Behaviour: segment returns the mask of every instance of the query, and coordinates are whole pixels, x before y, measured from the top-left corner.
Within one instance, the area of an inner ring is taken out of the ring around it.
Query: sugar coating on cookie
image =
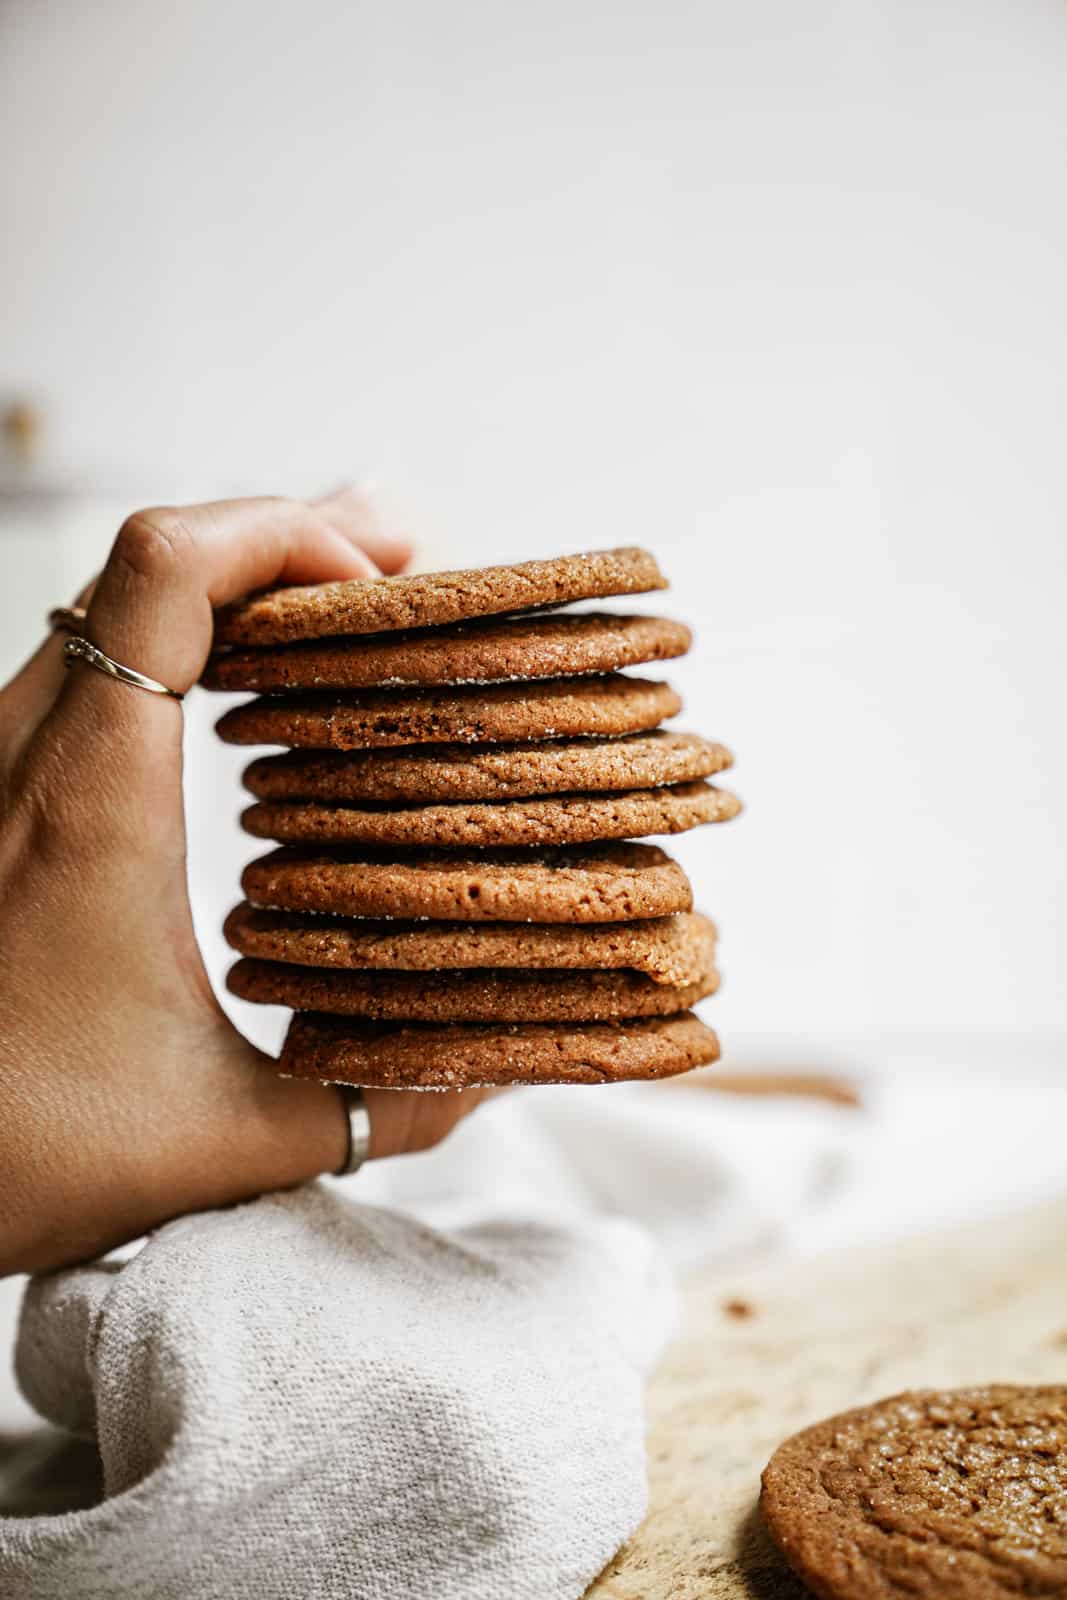
[[[682,868],[660,849],[630,841],[728,819],[741,809],[736,796],[705,781],[733,762],[724,746],[659,727],[682,708],[671,686],[619,671],[683,655],[692,641],[685,625],[659,617],[558,609],[579,602],[667,587],[649,552],[628,547],[515,565],[279,589],[220,609],[204,686],[260,696],[222,716],[217,731],[226,742],[290,747],[250,764],[244,781],[256,800],[242,818],[247,832],[283,845],[246,868],[241,881],[248,900],[227,918],[226,937],[241,956],[227,980],[234,994],[295,1009],[280,1067],[290,1074],[389,1087],[449,1088],[470,1084],[607,1082],[672,1075],[718,1059],[718,1040],[688,1008],[718,987],[714,925],[692,913],[692,889]]]
[[[918,1600],[1008,1600],[1019,1595],[1067,1595],[1067,1387],[993,1386],[967,1389],[905,1393],[818,1423],[780,1445],[763,1473],[761,1502],[762,1518],[791,1568],[821,1600],[859,1600],[863,1597],[911,1596]]]
[[[222,650],[212,656],[200,682],[216,690],[273,693],[288,691],[436,685],[454,683],[513,681],[584,674],[599,674],[685,654],[691,643],[691,632],[684,624],[666,618],[588,613],[563,613],[472,621],[441,628],[300,643],[270,648]]]
[[[266,960],[322,968],[433,971],[443,968],[633,969],[660,983],[679,986],[695,982],[713,963],[717,930],[709,918],[693,913],[622,923],[594,924],[479,923],[469,924],[339,918],[324,914],[271,911],[244,902],[229,913],[223,931],[229,945],[241,954]]]
[[[226,980],[230,992],[244,1000],[336,1015],[345,1015],[380,1021],[485,1022],[594,1021],[676,1013],[688,1009],[717,989],[720,977],[712,965],[683,987],[658,983],[643,974],[624,970],[524,971],[501,969],[444,970],[416,975],[402,972],[317,969],[243,957],[231,969]]]
[[[719,1046],[715,1034],[692,1013],[615,1022],[566,1024],[536,1023],[505,1024],[399,1025],[369,1023],[311,1013],[297,1013],[290,1024],[279,1065],[284,1074],[373,1087],[443,1089],[485,1085],[604,1083],[673,1076],[718,1060]]]
[[[411,855],[366,849],[329,852],[283,848],[249,864],[242,875],[242,890],[254,905],[308,912],[326,912],[344,916],[467,921],[511,921],[597,923],[658,917],[692,910],[692,889],[681,867],[657,847],[638,844],[609,845],[512,852],[486,850],[476,853],[425,852]]]
[[[457,801],[492,801],[568,792],[599,792],[658,787],[703,779],[730,768],[733,756],[726,747],[690,733],[659,730],[610,738],[580,737],[572,739],[473,746],[434,744],[395,749],[342,752],[290,752],[258,758],[245,769],[243,783],[256,798],[275,801],[306,800],[327,803],[369,802],[418,804]]]
[[[241,824],[252,836],[287,843],[360,843],[417,847],[550,846],[678,833],[706,824],[729,820],[740,811],[740,803],[731,792],[700,782],[615,795],[578,795],[483,803],[458,802],[412,808],[325,806],[313,803],[261,802],[245,810]]]
[[[503,566],[337,582],[275,590],[220,609],[215,616],[215,643],[261,645],[347,634],[366,634],[446,624],[470,618],[663,589],[668,586],[652,554],[635,546],[612,549]]]
[[[472,743],[555,738],[587,734],[614,735],[646,730],[679,713],[682,701],[667,683],[609,674],[601,677],[540,680],[524,684],[461,685],[429,689],[367,691],[349,695],[303,695],[264,697],[226,712],[215,728],[225,742],[342,750],[446,741]]]

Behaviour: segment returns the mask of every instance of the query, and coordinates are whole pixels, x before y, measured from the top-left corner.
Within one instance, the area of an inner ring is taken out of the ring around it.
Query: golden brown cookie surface
[[[606,672],[685,654],[692,640],[687,626],[666,618],[588,613],[562,613],[486,620],[412,632],[300,643],[265,649],[237,649],[215,653],[200,681],[209,689],[271,693],[288,691],[437,685],[450,683],[510,681]]]
[[[826,1420],[784,1442],[764,1470],[761,1507],[764,1520],[791,1567],[821,1600],[1007,1600],[1010,1596],[1067,1596],[1067,1387],[1000,1387],[908,1393]]]
[[[717,989],[720,977],[711,965],[685,987],[659,983],[642,974],[628,971],[522,971],[502,969],[445,970],[415,974],[392,971],[342,971],[243,958],[231,968],[226,982],[230,992],[245,1000],[309,1011],[381,1021],[538,1023],[542,1022],[584,1022],[666,1015],[686,1010]]]
[[[665,788],[604,795],[576,795],[497,802],[459,802],[410,808],[342,806],[273,802],[260,803],[245,810],[242,826],[256,837],[297,844],[361,843],[413,847],[553,846],[679,833],[704,824],[730,820],[741,808],[733,793],[699,782]]]
[[[469,743],[545,740],[577,736],[626,734],[650,729],[681,710],[681,700],[668,684],[618,675],[598,677],[550,679],[521,684],[462,685],[432,689],[365,691],[344,696],[309,694],[267,697],[231,709],[215,727],[223,741],[240,744],[279,744],[300,748],[345,750],[446,741]]]
[[[503,566],[278,589],[218,610],[215,620],[215,643],[259,646],[339,635],[359,635],[453,623],[465,619],[619,595],[649,592],[667,587],[653,555],[636,547],[619,548]]]
[[[610,845],[513,852],[487,850],[476,854],[377,852],[366,849],[327,853],[283,848],[249,864],[242,875],[243,892],[256,906],[357,917],[428,918],[432,920],[598,923],[664,916],[693,909],[690,883],[681,867],[657,847],[637,844]]]
[[[691,1013],[613,1023],[544,1024],[386,1025],[298,1012],[290,1024],[280,1063],[282,1073],[367,1086],[441,1088],[529,1083],[604,1083],[671,1076],[718,1059],[719,1047],[715,1034]]]
[[[258,758],[245,770],[244,784],[256,797],[266,800],[316,800],[326,803],[491,801],[567,792],[599,792],[658,787],[705,778],[732,766],[732,756],[725,747],[689,733],[660,730],[636,735],[477,746],[431,744],[395,749],[346,752],[294,752]]]
[[[346,920],[326,915],[271,911],[243,903],[230,912],[223,930],[228,942],[238,953],[265,960],[322,968],[430,971],[442,968],[563,968],[633,969],[663,984],[683,985],[694,982],[714,962],[715,924],[699,914],[685,913],[670,917],[609,924],[447,923]]]

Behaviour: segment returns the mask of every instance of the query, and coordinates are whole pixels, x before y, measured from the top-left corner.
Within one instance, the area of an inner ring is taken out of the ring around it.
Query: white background
[[[901,0],[490,4],[97,1],[0,5],[1,384],[40,393],[49,412],[51,467],[160,500],[243,490],[305,493],[370,468],[406,497],[433,560],[460,563],[638,541],[656,549],[677,585],[669,606],[698,627],[698,650],[671,674],[688,696],[683,721],[735,746],[746,818],[678,845],[706,908],[721,921],[727,986],[710,1011],[734,1046],[778,1030],[819,1050],[860,1029],[1047,1034],[1063,1026],[1067,959],[1064,478],[1067,18],[1058,0]],[[196,877],[204,926],[234,897],[241,837],[218,818],[237,811],[236,760],[194,750]]]
[[[67,544],[7,527],[0,652],[8,665],[35,633],[40,605],[67,594],[99,556],[122,502],[260,491],[309,493],[361,468],[380,472],[411,506],[431,564],[473,562],[637,541],[654,547],[677,584],[669,605],[699,628],[697,653],[670,673],[688,695],[684,722],[736,746],[745,820],[678,844],[704,906],[722,922],[727,988],[708,1008],[735,1059],[771,1048],[794,1059],[904,1063],[902,1039],[953,1036],[952,1062],[1016,1078],[1023,1058],[1062,1069],[1067,957],[1064,375],[1067,370],[1067,17],[1059,0],[704,0],[700,3],[328,3],[0,2],[0,386],[41,395],[49,418],[47,473],[107,486],[114,511],[82,514]],[[190,783],[198,918],[215,972],[223,962],[216,928],[249,847],[235,827],[241,755],[214,747],[207,732],[216,704],[190,698]],[[1013,1161],[1023,1179],[1036,1097],[1019,1101]],[[0,1420],[22,1415],[0,1374]],[[18,1286],[0,1296],[9,1328]]]

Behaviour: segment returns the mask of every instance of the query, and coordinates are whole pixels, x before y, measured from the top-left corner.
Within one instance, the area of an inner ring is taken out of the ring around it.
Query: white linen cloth
[[[60,1515],[0,1518],[0,1594],[7,1600],[209,1600],[341,1600],[500,1600],[576,1600],[639,1521],[645,1508],[643,1381],[672,1324],[675,1294],[663,1256],[646,1231],[605,1212],[642,1212],[682,1256],[749,1238],[797,1203],[827,1142],[827,1117],[796,1111],[793,1148],[802,1153],[760,1203],[721,1136],[731,1108],[704,1091],[599,1088],[546,1090],[497,1099],[430,1155],[368,1167],[356,1177],[181,1220],[160,1229],[134,1258],[77,1268],[30,1284],[23,1310],[16,1363],[24,1394],[47,1420],[97,1442],[105,1473],[102,1503]]]
[[[35,1281],[27,1296],[19,1348],[19,1377],[36,1408],[60,1426],[98,1439],[107,1497],[94,1509],[0,1525],[0,1593],[8,1600],[194,1600],[277,1600],[316,1596],[350,1600],[578,1596],[641,1517],[644,1505],[643,1376],[668,1330],[672,1300],[664,1269],[647,1240],[628,1224],[604,1221],[569,1230],[497,1224],[447,1235],[319,1184],[234,1209],[182,1219],[163,1228],[126,1265],[108,1261]]]
[[[369,1167],[355,1178],[176,1222],[159,1231],[132,1261],[80,1268],[31,1285],[22,1321],[18,1366],[26,1394],[46,1418],[96,1439],[105,1467],[106,1497],[91,1509],[46,1516],[0,1516],[0,1594],[4,1599],[185,1600],[423,1599],[576,1598],[639,1520],[644,1503],[641,1382],[671,1323],[672,1291],[649,1234],[674,1261],[694,1261],[774,1241],[802,1249],[875,1237],[1026,1202],[1064,1187],[1061,1130],[1067,1090],[1060,1073],[977,1075],[971,1060],[939,1070],[935,1059],[879,1083],[867,1115],[799,1101],[743,1101],[680,1085],[544,1090],[504,1097],[481,1110],[433,1153]]]

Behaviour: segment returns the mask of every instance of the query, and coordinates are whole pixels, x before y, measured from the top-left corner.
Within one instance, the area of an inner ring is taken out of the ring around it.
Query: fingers
[[[346,1157],[348,1138],[347,1110],[335,1086],[278,1077],[271,1061],[242,1041],[244,1060],[256,1057],[254,1089],[258,1106],[265,1119],[259,1137],[265,1137],[269,1154],[258,1168],[263,1188],[275,1188],[297,1180],[336,1172]],[[442,1142],[482,1101],[500,1091],[488,1088],[427,1092],[367,1088],[363,1097],[370,1120],[370,1160],[425,1151]]]
[[[364,1099],[370,1118],[370,1159],[428,1150],[440,1142],[493,1091],[480,1087],[460,1090],[428,1092],[366,1089]]]
[[[274,1166],[266,1175],[262,1187],[278,1187],[284,1182],[298,1181],[292,1175],[292,1159],[297,1155],[300,1179],[337,1172],[345,1158],[348,1144],[348,1121],[344,1101],[333,1085],[282,1078],[269,1069],[275,1064],[242,1040],[240,1048],[246,1062],[254,1058],[255,1091],[257,1103],[265,1117],[265,1128]],[[499,1090],[480,1087],[458,1090],[427,1092],[367,1088],[363,1093],[370,1124],[370,1160],[425,1151],[441,1143],[466,1116]]]
[[[235,1072],[242,1074],[243,1092],[239,1097],[235,1122],[229,1138],[231,1182],[238,1182],[232,1197],[245,1198],[338,1172],[348,1153],[349,1130],[346,1107],[334,1085],[279,1077],[275,1063],[242,1039],[236,1047],[242,1059]]]
[[[107,655],[182,695],[199,678],[212,644],[214,607],[270,585],[375,577],[378,568],[314,507],[278,499],[221,502],[186,508],[160,508],[137,513],[124,522],[89,602],[84,635]],[[58,695],[24,752],[25,777],[43,792],[82,796],[90,783],[95,805],[80,808],[113,835],[163,843],[177,857],[183,849],[180,777],[182,718],[178,701],[120,684],[81,662],[65,673]]]
[[[374,564],[315,509],[296,502],[268,499],[222,502],[189,508],[148,510],[131,516],[121,529],[88,610],[86,634],[101,650],[182,693],[200,676],[211,645],[214,608],[254,590],[277,584],[311,583],[339,578],[368,578],[376,575]]]
[[[345,1102],[332,1084],[284,1078],[276,1073],[276,1064],[245,1041],[235,1038],[226,1073],[229,1117],[211,1115],[210,1123],[224,1133],[226,1161],[206,1160],[195,1190],[181,1196],[180,1209],[227,1203],[337,1172],[346,1157],[349,1133]],[[370,1159],[424,1151],[440,1143],[460,1121],[497,1090],[476,1088],[435,1093],[368,1089],[363,1092],[370,1121]]]
[[[112,658],[183,694],[199,677],[211,647],[214,607],[269,585],[377,577],[376,565],[316,508],[287,500],[263,499],[222,502],[186,508],[160,508],[137,513],[124,523],[91,598],[85,628],[86,637]],[[175,702],[118,685],[81,664],[67,674],[47,726],[55,742],[96,758],[103,739],[113,754],[125,744],[143,774],[152,760],[165,761],[176,748],[181,724]],[[68,724],[77,724],[77,740],[63,737]]]
[[[411,541],[389,532],[369,493],[357,486],[344,486],[310,506],[279,499],[231,501],[184,508],[159,508],[134,514],[121,528],[95,595],[88,589],[78,604],[92,600],[85,633],[108,654],[182,693],[200,674],[211,642],[211,609],[252,590],[277,584],[312,583],[341,578],[367,579],[404,568],[411,556]],[[49,638],[4,693],[7,709],[0,708],[0,725],[34,729],[67,682],[61,638]],[[76,692],[99,695],[100,683]]]
[[[395,574],[404,570],[411,560],[414,550],[412,541],[393,527],[377,501],[364,486],[357,484],[343,486],[313,503],[333,525],[371,558],[383,574]]]

